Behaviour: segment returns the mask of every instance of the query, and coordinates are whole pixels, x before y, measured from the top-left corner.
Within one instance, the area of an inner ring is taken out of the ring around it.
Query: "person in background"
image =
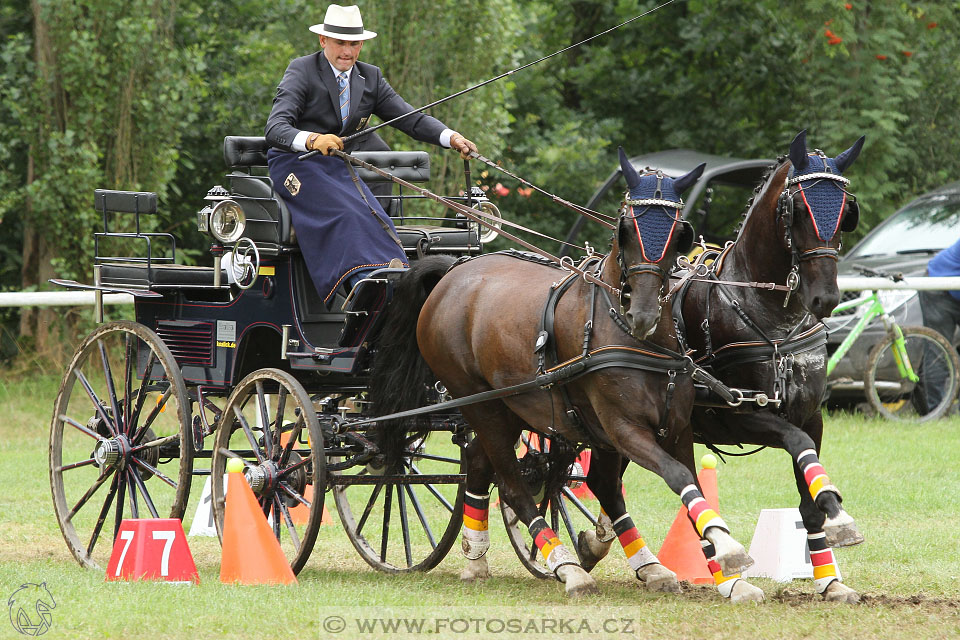
[[[952,344],[956,329],[960,324],[960,290],[922,290],[918,292],[924,325],[942,334]],[[954,244],[942,250],[928,262],[927,275],[933,277],[960,277],[960,238]],[[929,406],[936,406],[942,398],[943,390],[931,385],[925,385],[921,394]]]

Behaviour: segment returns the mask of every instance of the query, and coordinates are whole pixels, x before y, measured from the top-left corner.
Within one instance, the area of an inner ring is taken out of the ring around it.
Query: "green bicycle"
[[[952,344],[938,332],[926,327],[901,327],[890,313],[885,310],[877,291],[873,290],[855,299],[838,304],[832,314],[838,315],[855,309],[859,311],[859,319],[827,362],[827,375],[831,374],[837,365],[874,319],[881,318],[886,330],[885,336],[872,349],[867,358],[863,376],[863,386],[866,400],[876,413],[888,419],[921,422],[939,418],[949,411],[960,387],[960,360]],[[888,277],[896,281],[903,278],[865,268],[861,270],[864,275]]]

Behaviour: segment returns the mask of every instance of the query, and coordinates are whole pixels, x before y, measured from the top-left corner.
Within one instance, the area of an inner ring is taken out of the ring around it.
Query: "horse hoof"
[[[725,575],[732,576],[741,572],[754,564],[754,560],[749,556],[743,546],[729,535],[730,534],[718,527],[709,527],[703,536],[712,543],[716,552],[715,558]]]
[[[681,593],[681,588],[675,573],[658,563],[653,563],[644,566],[637,570],[637,578],[642,581],[647,589],[654,592],[674,593],[678,594]]]
[[[612,541],[604,542],[599,541],[595,531],[591,530],[586,530],[579,533],[577,544],[581,566],[585,571],[590,572],[597,564],[601,560],[608,554]]]
[[[470,582],[488,579],[490,575],[488,564],[485,556],[475,560],[469,560],[467,565],[460,574],[461,581]]]
[[[599,592],[596,582],[587,572],[577,565],[563,565],[557,571],[557,576],[559,580],[565,584],[565,591],[568,596],[574,598],[594,594]]]
[[[742,579],[738,579],[733,586],[729,598],[732,603],[755,602],[761,602],[765,600],[764,592],[759,588]]]
[[[715,559],[721,567],[724,575],[729,576],[741,573],[755,563],[754,559],[741,547],[739,550],[735,550],[722,556],[718,555]]]
[[[823,528],[826,544],[830,547],[840,547],[851,546],[864,542],[864,537],[859,531],[852,517],[842,510],[837,517],[825,519]]]
[[[830,583],[822,594],[825,601],[830,602],[836,602],[850,604],[858,604],[860,601],[860,596],[857,592],[843,584],[837,579]]]

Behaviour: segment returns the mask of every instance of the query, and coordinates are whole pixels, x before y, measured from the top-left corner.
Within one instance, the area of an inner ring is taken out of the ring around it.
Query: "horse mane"
[[[758,207],[763,206],[764,210],[775,205],[775,199],[780,197],[790,164],[788,156],[782,155],[777,158],[776,163],[767,168],[760,181],[754,189],[754,195],[749,200],[736,231],[738,239],[751,215]]]

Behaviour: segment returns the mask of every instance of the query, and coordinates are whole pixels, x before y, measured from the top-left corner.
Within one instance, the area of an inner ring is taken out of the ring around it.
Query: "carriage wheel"
[[[597,518],[588,504],[576,494],[570,485],[577,482],[568,482],[558,491],[549,496],[535,496],[539,512],[557,535],[562,543],[577,554],[578,560],[582,563],[578,546],[578,539],[580,531],[596,528]],[[514,511],[502,498],[499,506],[510,542],[524,567],[534,576],[541,579],[555,579],[555,575],[548,567],[545,560],[531,537],[527,528]],[[523,438],[525,448],[539,451],[541,446],[549,452],[549,441],[542,442],[535,436],[528,433]],[[582,471],[578,471],[576,481],[582,481]]]
[[[211,465],[214,520],[222,541],[225,500],[225,473],[228,458],[241,458],[246,466],[244,474],[294,573],[299,573],[312,551],[321,523],[326,482],[326,470],[321,429],[311,400],[304,388],[291,374],[275,369],[261,369],[246,376],[229,396],[218,424]]]
[[[121,321],[104,324],[88,335],[76,352],[62,380],[53,415],[49,447],[51,489],[56,514],[67,545],[81,565],[91,568],[106,567],[120,522],[126,518],[183,518],[190,490],[193,453],[189,398],[178,366],[169,349],[153,331],[135,322]]]
[[[940,333],[925,327],[902,327],[905,347],[911,366],[919,378],[917,384],[900,376],[897,366],[893,335],[889,334],[869,353],[864,379],[864,389],[868,401],[878,414],[888,419],[922,422],[938,418],[949,411],[960,387],[960,364],[956,350]],[[926,390],[936,389],[940,396],[938,402],[930,402]]]
[[[431,570],[446,556],[458,536],[462,519],[465,471],[462,446],[457,436],[445,438],[445,432],[438,432],[408,446],[393,468],[376,468],[370,465],[341,472],[333,481],[333,495],[341,522],[355,548],[366,562],[376,569],[389,573]]]

